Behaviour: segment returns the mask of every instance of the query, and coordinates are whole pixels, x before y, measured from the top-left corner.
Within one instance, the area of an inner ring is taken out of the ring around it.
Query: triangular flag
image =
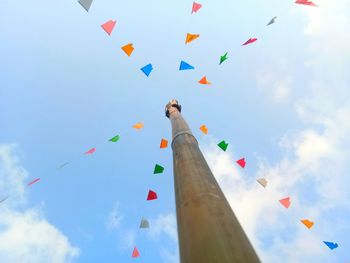
[[[240,166],[242,167],[240,168],[245,168],[246,163],[245,158],[243,158],[236,161],[236,163]]]
[[[91,148],[91,149],[84,153],[87,154],[92,154],[97,150],[95,148]]]
[[[162,139],[160,144],[160,148],[167,148],[168,144],[168,141],[166,139]]]
[[[133,44],[131,43],[128,44],[121,47],[121,49],[130,57],[132,53],[134,50]]]
[[[143,128],[144,128],[144,124],[140,122],[139,122],[134,125],[132,127],[139,130]]]
[[[149,221],[146,219],[142,218],[140,225],[140,228],[150,228]]]
[[[194,69],[194,67],[186,62],[185,61],[181,61],[180,64],[179,70],[181,71],[182,70],[187,70]]]
[[[227,151],[226,150],[228,146],[228,143],[224,142],[226,141],[225,140],[221,141],[218,145],[223,151]]]
[[[61,169],[70,163],[68,162],[66,162],[62,164],[56,169]]]
[[[313,227],[314,224],[315,223],[307,219],[301,220],[301,222],[309,229]]]
[[[220,57],[220,61],[219,65],[221,65],[224,61],[228,59],[227,54],[228,56],[228,52],[227,52],[222,56]]]
[[[145,74],[148,78],[151,72],[152,72],[153,68],[152,64],[147,64],[147,65],[141,68],[141,72],[142,70],[144,74]]]
[[[105,32],[109,35],[111,35],[112,32],[115,26],[116,22],[115,20],[110,20],[105,23],[101,25],[101,26]]]
[[[78,1],[81,6],[88,12],[90,8],[93,1],[94,0],[80,0]]]
[[[278,201],[286,208],[289,208],[290,204],[291,204],[290,197],[287,197],[285,198]]]
[[[192,12],[192,13],[196,13],[202,6],[201,4],[194,2],[193,1]]]
[[[294,3],[299,4],[301,4],[311,6],[315,6],[316,7],[318,6],[311,1],[309,0],[298,0]]]
[[[119,137],[121,136],[117,135],[115,136],[108,141],[114,142],[116,142],[121,138]]]
[[[147,197],[148,202],[149,201],[158,199],[157,198],[157,193],[151,190],[150,189]]]
[[[189,43],[196,39],[201,35],[197,34],[193,34],[187,33],[186,40],[185,39],[185,44]]]
[[[132,254],[132,258],[136,258],[140,256],[140,254],[136,246],[135,246],[133,251]]]
[[[204,134],[208,134],[208,127],[207,129],[206,125],[203,125],[199,128]]]
[[[203,84],[211,85],[211,82],[208,81],[205,75],[203,78],[198,81],[198,83]]]
[[[8,198],[8,196],[0,200],[0,204],[1,203],[7,200]]]
[[[257,42],[257,38],[249,38],[246,42],[242,44],[242,46],[250,44],[255,42],[256,40]]]
[[[268,182],[267,181],[265,178],[261,178],[257,179],[257,182],[265,188],[266,188]]]
[[[154,169],[154,173],[152,174],[156,174],[163,173],[164,169],[165,168],[161,166],[157,164],[156,164]]]
[[[268,26],[274,23],[275,23],[275,21],[277,18],[277,16],[274,16],[269,22],[266,26]]]
[[[28,183],[28,186],[30,186],[39,181],[40,179],[41,178],[36,178],[36,179]]]
[[[338,247],[338,244],[333,242],[326,241],[322,241],[332,250]]]

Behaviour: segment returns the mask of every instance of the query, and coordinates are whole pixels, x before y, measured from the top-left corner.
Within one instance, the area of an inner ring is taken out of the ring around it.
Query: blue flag
[[[185,61],[181,61],[179,69],[180,71],[183,70],[188,70],[193,69],[195,68],[186,62]]]
[[[332,250],[338,247],[338,244],[336,243],[326,241],[322,241]]]
[[[149,64],[141,68],[141,72],[142,70],[144,74],[148,77],[153,69],[153,68],[152,64]]]

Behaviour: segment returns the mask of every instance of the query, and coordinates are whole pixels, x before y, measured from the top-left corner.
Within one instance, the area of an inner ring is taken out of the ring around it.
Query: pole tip
[[[165,113],[166,117],[170,118],[169,117],[172,111],[174,111],[174,109],[176,109],[180,112],[181,112],[181,108],[182,108],[180,104],[179,104],[177,100],[173,99],[172,100],[171,99],[167,105],[166,105],[165,109]]]

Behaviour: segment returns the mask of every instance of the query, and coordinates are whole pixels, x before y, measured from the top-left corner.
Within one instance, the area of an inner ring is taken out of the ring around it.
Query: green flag
[[[114,142],[116,142],[121,138],[119,137],[121,136],[117,135],[115,136],[108,141]]]
[[[163,173],[164,169],[164,167],[160,166],[161,165],[156,164],[154,170],[154,174],[156,174]]]
[[[221,65],[224,61],[228,59],[227,54],[228,56],[228,52],[227,52],[222,56],[220,58],[220,64],[218,65]]]
[[[228,143],[224,142],[226,141],[225,140],[221,141],[218,145],[223,151],[227,151],[226,150],[228,146]]]

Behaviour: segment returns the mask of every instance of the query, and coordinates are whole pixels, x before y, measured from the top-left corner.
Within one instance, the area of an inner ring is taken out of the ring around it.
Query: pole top
[[[182,109],[181,105],[179,105],[178,101],[174,99],[172,99],[172,101],[171,99],[167,105],[166,105],[165,109],[165,113],[166,117],[168,117],[169,118],[171,113],[175,110],[179,110],[177,111],[181,112],[181,107]]]

